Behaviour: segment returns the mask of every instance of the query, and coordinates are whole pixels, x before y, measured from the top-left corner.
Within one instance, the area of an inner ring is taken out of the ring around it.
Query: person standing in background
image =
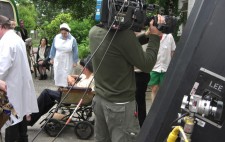
[[[135,74],[136,86],[135,99],[136,97],[138,117],[140,127],[141,127],[146,117],[146,92],[148,84],[148,83],[150,80],[150,74],[142,71],[140,69],[136,68],[135,69]],[[147,44],[143,45],[142,46],[143,50],[146,51],[147,45]]]
[[[57,35],[55,37],[53,41],[52,46],[50,52],[49,58],[51,58],[51,61],[49,62],[53,63],[54,69],[54,75],[55,85],[59,87],[67,87],[68,85],[67,80],[67,76],[71,74],[72,74],[73,68],[74,67],[76,67],[78,60],[78,47],[76,39],[70,34],[71,29],[67,23],[64,23],[60,25],[60,33]]]
[[[38,108],[33,81],[29,68],[28,62],[26,54],[26,49],[25,44],[21,38],[11,29],[11,22],[7,17],[0,15],[0,73],[0,80],[6,81],[7,87],[7,96],[9,101],[16,111],[16,115],[10,115],[10,120],[6,122],[1,131],[5,137],[5,142],[12,142],[16,141],[21,142],[28,142],[26,116],[34,112],[38,112]]]
[[[25,41],[28,37],[28,33],[24,26],[24,21],[22,20],[20,20],[20,33],[23,40],[25,43]]]
[[[20,33],[21,37],[26,44],[27,57],[31,73],[33,73],[33,70],[31,68],[31,61],[30,56],[31,58],[31,54],[30,51],[31,53],[32,43],[31,38],[28,39],[28,33],[24,26],[24,21],[22,20],[20,20]]]
[[[151,96],[152,102],[153,102],[156,95],[158,91],[160,86],[162,83],[166,72],[171,60],[173,55],[176,48],[176,45],[173,37],[172,34],[167,34],[161,33],[160,35],[161,39],[160,42],[160,46],[159,51],[157,57],[157,61],[153,69],[150,73],[151,77],[151,79],[149,83],[151,87],[152,93],[151,91]]]

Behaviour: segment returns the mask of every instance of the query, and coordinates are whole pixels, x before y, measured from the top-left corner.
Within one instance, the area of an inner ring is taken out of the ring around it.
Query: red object
[[[136,117],[138,116],[138,112],[136,110],[134,113],[135,118]]]

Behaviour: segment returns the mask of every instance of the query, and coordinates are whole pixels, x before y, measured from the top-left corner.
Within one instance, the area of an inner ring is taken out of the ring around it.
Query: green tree
[[[147,3],[152,4],[159,4],[159,0],[147,0]]]
[[[69,23],[70,26],[72,30],[71,29],[71,34],[77,39],[79,51],[79,57],[82,58],[86,57],[90,52],[89,45],[89,41],[88,37],[89,31],[91,28],[95,23],[93,19],[89,17],[90,18],[88,18],[81,20],[74,20]]]
[[[33,4],[34,3],[32,3],[28,0],[21,0],[17,1],[17,6],[19,17],[19,19],[22,19],[24,21],[25,27],[28,31],[29,34],[30,32],[30,30],[36,29],[37,23],[36,25],[37,17],[37,13],[35,8]]]
[[[48,24],[49,24],[49,22],[55,18],[55,16],[62,12],[60,8],[59,10],[58,7],[57,7],[50,2],[49,1],[37,0],[32,0],[34,4],[37,11],[38,17],[37,21],[37,25],[40,27],[45,25]]]
[[[35,4],[36,7],[41,15],[43,15],[41,14],[47,15],[51,13],[51,11],[54,12],[50,15],[54,15],[49,18],[53,18],[58,14],[62,12],[67,13],[71,13],[72,17],[76,19],[80,19],[87,18],[91,15],[92,15],[95,10],[96,3],[95,1],[97,0],[32,0]],[[55,11],[52,11],[53,10]]]

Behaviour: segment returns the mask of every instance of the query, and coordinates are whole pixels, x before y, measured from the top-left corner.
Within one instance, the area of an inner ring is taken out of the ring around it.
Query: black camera
[[[176,24],[176,18],[174,17],[165,15],[164,17],[165,19],[165,23],[163,24],[158,24],[158,20],[157,16],[149,16],[148,18],[147,13],[151,13],[154,11],[159,9],[159,6],[152,4],[146,5],[143,1],[145,0],[104,0],[101,2],[100,19],[101,22],[106,28],[111,29],[116,29],[121,30],[130,29],[137,32],[142,31],[140,30],[144,28],[144,26],[149,26],[149,22],[153,19],[154,19],[154,24],[158,29],[164,33],[171,33],[174,31]]]
[[[131,29],[135,31],[140,31],[144,25],[145,17],[145,11],[143,8],[143,4],[141,0],[103,0],[101,4],[100,16],[100,20],[101,22],[106,28],[111,29],[116,29],[120,30]]]
[[[149,5],[145,5],[144,8],[146,11],[146,15],[152,15],[152,13],[156,13],[162,15],[162,19],[163,17],[165,22],[162,24],[158,24],[158,17],[156,16],[148,16],[146,17],[144,25],[147,26],[148,26],[151,20],[155,20],[154,21],[153,25],[157,27],[158,30],[162,32],[167,34],[172,33],[173,33],[176,27],[177,21],[176,17],[167,15],[163,15],[164,13],[164,9],[159,6],[160,5],[152,4],[147,4]]]
[[[158,30],[162,32],[163,33],[170,34],[168,33],[173,33],[176,27],[177,19],[173,16],[166,15],[162,15],[162,18],[163,16],[165,22],[161,24],[158,24],[158,17],[156,16],[147,17],[144,24],[146,26],[148,26],[151,20],[154,20],[153,25],[154,26],[156,26]]]

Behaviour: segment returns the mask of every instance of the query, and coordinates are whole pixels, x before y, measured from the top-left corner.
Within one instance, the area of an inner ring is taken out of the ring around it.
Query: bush
[[[90,54],[89,43],[89,41],[87,37],[85,41],[84,39],[78,46],[79,50],[79,58],[82,58],[80,59],[87,57],[88,54]]]
[[[88,19],[79,20],[75,20],[70,22],[69,25],[71,29],[71,33],[76,39],[78,43],[82,43],[82,42],[84,39],[85,41],[88,36],[89,31],[92,26],[94,25],[94,21],[88,18]]]
[[[76,39],[78,43],[79,54],[79,58],[83,58],[87,56],[90,52],[89,45],[89,41],[88,37],[89,31],[94,24],[94,21],[88,18],[89,19],[84,19],[81,21],[71,21],[69,24],[71,28],[71,33]]]

